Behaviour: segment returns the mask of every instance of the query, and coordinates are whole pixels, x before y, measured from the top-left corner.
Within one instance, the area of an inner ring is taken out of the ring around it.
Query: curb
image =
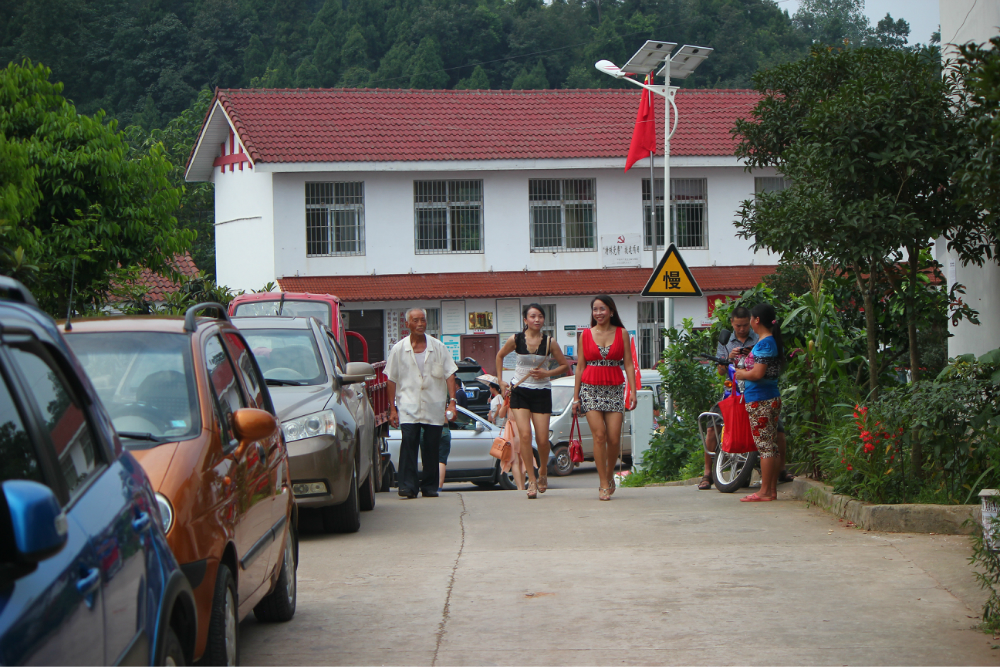
[[[702,477],[700,476],[678,481],[664,482],[645,484],[644,487],[663,487],[686,486],[696,485],[701,481]]]
[[[969,517],[978,524],[981,513],[980,505],[885,504],[873,504],[859,501],[848,496],[834,493],[831,488],[819,482],[799,477],[790,484],[786,491],[792,498],[804,500],[852,522],[866,531],[945,534],[972,534],[973,526],[963,525]]]

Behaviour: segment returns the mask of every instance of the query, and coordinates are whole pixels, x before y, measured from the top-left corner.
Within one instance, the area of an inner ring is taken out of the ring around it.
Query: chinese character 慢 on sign
[[[669,271],[666,277],[668,289],[680,289],[680,280],[681,280],[679,271]]]

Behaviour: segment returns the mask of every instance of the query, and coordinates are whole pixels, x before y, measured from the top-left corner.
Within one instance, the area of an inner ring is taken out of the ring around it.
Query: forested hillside
[[[906,22],[883,22],[874,30],[860,11],[863,0],[806,0],[793,18],[774,0],[551,0],[415,0],[0,0],[0,64],[27,58],[47,65],[82,114],[103,109],[123,126],[134,123],[149,129],[162,126],[193,103],[199,90],[219,86],[310,87],[515,88],[605,87],[615,83],[592,68],[601,57],[622,63],[644,39],[655,38],[714,47],[717,53],[684,85],[696,87],[747,87],[755,70],[795,59],[815,40],[828,43],[905,40]]]

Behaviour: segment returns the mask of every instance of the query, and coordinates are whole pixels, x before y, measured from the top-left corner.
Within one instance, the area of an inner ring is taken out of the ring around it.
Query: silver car
[[[552,392],[553,412],[550,424],[550,440],[552,447],[549,469],[550,473],[557,476],[565,476],[571,474],[576,465],[570,459],[568,448],[572,423],[572,401],[575,377],[560,377],[552,380]],[[654,400],[654,419],[659,413],[664,403],[661,381],[658,371],[651,369],[641,369],[642,389],[652,389]],[[622,431],[622,462],[627,466],[631,466],[632,436],[632,412],[626,411]],[[579,421],[582,446],[585,460],[593,461],[593,439],[585,417],[580,414]],[[655,423],[650,425],[651,429],[656,427]]]
[[[446,471],[446,482],[470,482],[485,488],[491,488],[498,484],[504,490],[514,490],[516,486],[510,473],[501,473],[499,461],[490,455],[490,450],[493,440],[500,435],[501,428],[485,420],[468,410],[458,407],[455,420],[450,423],[451,448]],[[390,428],[388,438],[388,446],[391,459],[392,486],[396,486],[395,474],[398,466],[401,440],[401,430]],[[534,449],[534,458],[537,467],[538,451]],[[418,471],[422,469],[418,455]]]

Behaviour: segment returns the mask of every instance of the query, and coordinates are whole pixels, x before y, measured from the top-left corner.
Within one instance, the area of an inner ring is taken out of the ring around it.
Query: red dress
[[[581,411],[624,412],[625,377],[623,372],[625,349],[623,330],[619,327],[616,331],[613,343],[608,347],[602,349],[595,343],[590,329],[585,329],[581,337],[581,351],[586,364],[582,374],[580,391]]]

